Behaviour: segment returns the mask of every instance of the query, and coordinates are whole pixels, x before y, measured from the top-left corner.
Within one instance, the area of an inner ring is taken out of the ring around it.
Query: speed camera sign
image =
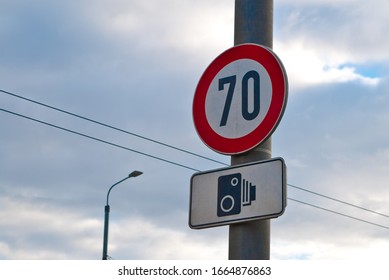
[[[193,104],[193,118],[196,129],[200,137],[206,145],[217,152],[225,154],[237,154],[245,152],[253,148],[268,138],[278,125],[286,106],[288,89],[286,73],[280,60],[269,48],[254,44],[242,44],[229,49],[216,58],[208,67],[200,79],[196,89]]]

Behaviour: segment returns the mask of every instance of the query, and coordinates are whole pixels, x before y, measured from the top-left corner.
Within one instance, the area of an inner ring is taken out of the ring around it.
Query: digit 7
[[[228,88],[226,100],[221,120],[220,125],[221,126],[225,126],[227,122],[228,117],[232,101],[234,91],[236,83],[236,75],[232,76],[231,76],[219,79],[219,91],[224,90],[224,85],[226,84],[230,84],[229,88]]]

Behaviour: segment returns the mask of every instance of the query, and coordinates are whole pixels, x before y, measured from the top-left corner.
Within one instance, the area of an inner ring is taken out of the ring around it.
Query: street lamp
[[[108,233],[109,215],[110,210],[109,201],[109,196],[112,189],[112,188],[126,180],[132,177],[136,177],[144,173],[140,171],[133,171],[125,178],[112,185],[108,191],[106,200],[105,211],[104,228],[104,232],[103,251],[102,260],[107,260],[108,254],[107,255],[108,239]]]

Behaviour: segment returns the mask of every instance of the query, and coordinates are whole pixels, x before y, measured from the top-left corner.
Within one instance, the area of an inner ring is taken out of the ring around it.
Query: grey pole
[[[107,260],[108,256],[107,250],[108,244],[108,234],[109,222],[109,218],[110,206],[107,204],[105,207],[104,225],[104,234],[103,247],[103,251],[102,260]]]
[[[104,232],[103,249],[102,260],[106,260],[108,259],[108,255],[107,251],[108,247],[108,239],[109,219],[109,214],[110,210],[109,201],[109,196],[112,189],[112,188],[126,180],[132,177],[136,177],[144,173],[137,171],[132,171],[128,176],[114,184],[110,187],[108,193],[107,193],[105,209],[104,226]]]
[[[234,44],[237,45],[244,43],[254,43],[266,46],[272,48],[273,34],[273,0],[235,0],[235,25]],[[260,220],[258,221],[248,222],[230,225],[229,230],[229,260],[266,260],[270,259],[270,220]],[[234,165],[262,160],[271,158],[272,149],[271,144],[271,137],[252,150],[243,154],[231,156],[231,165]]]

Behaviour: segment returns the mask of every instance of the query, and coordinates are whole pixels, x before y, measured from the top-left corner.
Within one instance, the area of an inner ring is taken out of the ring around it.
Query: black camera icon
[[[226,175],[218,177],[218,185],[217,208],[217,216],[219,217],[239,214],[241,211],[241,207],[251,205],[251,202],[256,199],[256,186],[244,179],[242,179],[242,173],[236,173],[234,174]]]

